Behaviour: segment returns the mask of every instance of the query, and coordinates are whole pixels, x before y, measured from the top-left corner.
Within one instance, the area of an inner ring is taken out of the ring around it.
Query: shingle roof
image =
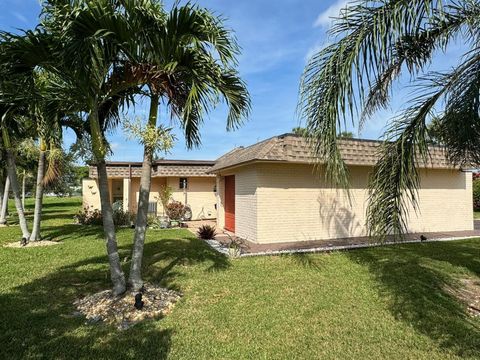
[[[211,177],[215,175],[206,172],[214,165],[215,161],[197,160],[158,160],[153,163],[152,172],[152,177]],[[141,162],[107,162],[107,173],[108,177],[128,178],[129,177],[140,177],[142,164]],[[97,168],[92,164],[89,168],[89,178],[97,178]]]
[[[257,161],[304,163],[315,163],[316,159],[312,154],[311,148],[307,142],[303,137],[293,134],[282,134],[247,147],[239,147],[234,149],[228,153],[217,159],[216,164],[208,171],[214,173],[221,170]],[[371,166],[375,165],[379,158],[378,149],[381,142],[379,141],[358,139],[338,139],[339,145],[342,156],[347,165],[367,166]],[[431,146],[430,151],[431,161],[427,164],[419,167],[448,168],[453,168],[453,165],[448,162],[441,147],[435,146]]]

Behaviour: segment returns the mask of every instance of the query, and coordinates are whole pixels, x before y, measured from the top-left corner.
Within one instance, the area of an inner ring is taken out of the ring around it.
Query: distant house
[[[158,189],[164,183],[174,188],[174,199],[188,204],[192,207],[194,219],[217,218],[217,227],[233,232],[239,237],[258,244],[344,238],[366,235],[365,218],[368,191],[367,180],[378,157],[378,141],[351,139],[339,139],[342,156],[349,167],[351,177],[350,202],[344,190],[335,188],[325,182],[321,165],[316,162],[304,138],[291,134],[283,134],[247,147],[236,148],[215,161],[183,161],[163,160],[154,164],[151,199],[151,210],[161,215],[161,206],[158,200]],[[473,230],[472,191],[472,175],[450,165],[439,147],[432,147],[430,163],[420,165],[421,185],[419,192],[419,213],[411,212],[407,229],[411,232],[444,232]],[[127,210],[136,211],[141,163],[108,163],[108,172],[112,201],[121,200]],[[98,188],[96,184],[96,168],[90,167],[90,179],[83,180],[84,204],[99,207]],[[188,185],[183,189],[185,180]]]
[[[215,175],[206,172],[214,165],[214,161],[182,160],[159,160],[154,162],[152,172],[152,182],[149,200],[149,213],[162,216],[163,210],[159,196],[159,192],[162,186],[168,186],[173,190],[172,199],[189,205],[192,211],[192,219],[196,220],[203,219],[216,219]],[[136,213],[137,209],[142,162],[107,162],[107,171],[111,202],[121,202],[124,210]],[[82,187],[83,195],[83,205],[92,209],[100,209],[100,200],[97,179],[97,170],[95,166],[89,166],[89,179],[84,179]]]

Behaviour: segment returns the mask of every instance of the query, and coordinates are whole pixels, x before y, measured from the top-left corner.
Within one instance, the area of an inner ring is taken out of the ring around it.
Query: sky
[[[173,149],[163,157],[174,159],[198,159],[213,160],[237,146],[247,146],[264,139],[291,131],[293,127],[300,125],[296,110],[300,77],[309,57],[330,42],[327,32],[332,20],[346,4],[344,0],[197,0],[197,4],[207,8],[226,18],[226,25],[234,30],[242,50],[239,60],[240,75],[246,83],[251,96],[252,104],[251,114],[242,127],[232,133],[225,130],[227,112],[225,106],[220,106],[205,118],[201,129],[202,141],[200,148],[188,150],[177,126],[175,130],[177,140]],[[40,10],[39,0],[0,0],[0,29],[9,31],[32,28],[37,24]],[[394,87],[394,98],[390,108],[375,115],[360,132],[349,125],[349,130],[353,130],[355,137],[374,139],[380,138],[388,121],[401,107],[410,89],[410,78],[403,78]],[[126,161],[141,161],[143,152],[141,145],[127,138],[120,128],[115,132],[107,135],[114,153],[109,160]],[[440,56],[432,66],[433,70],[446,70],[457,63],[462,49],[461,44],[451,47],[447,53]],[[127,116],[131,118],[139,117],[145,121],[148,111],[146,102],[141,102]],[[69,131],[65,131],[64,138],[66,148],[75,140],[75,135]],[[170,119],[161,112],[163,122],[167,125],[176,125],[170,123]],[[166,1],[166,9],[170,8],[172,2]]]

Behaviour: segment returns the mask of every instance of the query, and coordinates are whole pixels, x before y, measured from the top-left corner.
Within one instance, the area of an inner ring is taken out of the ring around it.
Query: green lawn
[[[480,219],[480,211],[474,211],[474,219],[478,219],[476,220]]]
[[[311,255],[263,257],[229,260],[215,252],[184,230],[149,231],[146,246],[145,272],[147,279],[181,291],[185,294],[169,316],[157,321],[149,321],[120,332],[109,326],[85,324],[84,320],[72,316],[74,298],[109,287],[108,270],[101,230],[95,227],[84,227],[71,224],[73,214],[80,206],[80,199],[47,199],[43,236],[62,241],[60,246],[22,249],[0,248],[0,358],[91,359],[151,359],[158,358],[187,359],[288,359],[299,358],[346,359],[419,359],[480,358],[480,320],[469,318],[461,304],[443,290],[446,285],[455,286],[459,278],[480,276],[480,241],[476,240],[408,245]],[[129,228],[117,231],[121,253],[127,270],[132,233]],[[16,227],[0,228],[0,243],[17,240],[20,233]]]

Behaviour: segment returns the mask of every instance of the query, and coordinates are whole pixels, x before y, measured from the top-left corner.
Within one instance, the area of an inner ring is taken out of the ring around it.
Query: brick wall
[[[307,165],[259,164],[255,166],[257,171],[256,210],[256,240],[260,243],[312,240],[366,235],[365,218],[368,174],[371,168],[367,167],[351,167],[351,203],[348,199],[345,192],[328,186],[318,174],[314,172],[312,167]],[[409,232],[430,232],[468,230],[473,228],[473,221],[471,190],[471,174],[453,170],[421,170],[422,188],[419,192],[420,213],[416,215],[412,211],[409,221]],[[248,187],[252,187],[250,180]]]

